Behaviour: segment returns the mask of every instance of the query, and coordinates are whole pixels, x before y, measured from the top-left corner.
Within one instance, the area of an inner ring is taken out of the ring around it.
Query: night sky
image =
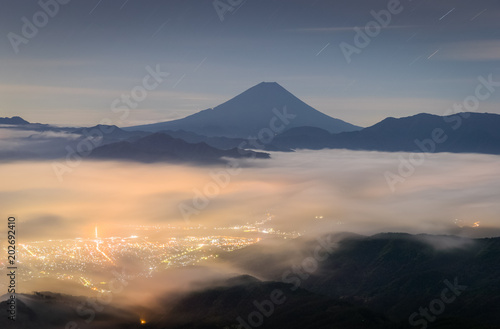
[[[165,121],[182,117],[217,105],[262,81],[275,81],[312,106],[327,114],[360,126],[369,126],[388,116],[400,117],[425,112],[443,115],[454,104],[473,94],[480,76],[492,75],[494,81],[500,81],[500,3],[496,0],[403,0],[295,1],[247,0],[221,0],[217,2],[207,1],[72,0],[55,10],[53,1],[47,1],[53,17],[39,12],[43,10],[37,1],[2,1],[0,58],[0,116],[20,115],[28,121],[73,126],[91,126],[106,118],[118,124],[117,115],[110,110],[113,101],[142,83],[148,73],[146,67],[158,67],[169,74],[133,111],[123,126]],[[390,8],[394,12],[383,29],[373,25],[369,42],[352,54],[349,64],[341,49],[341,44],[355,46],[355,26],[364,29],[374,18],[371,12],[379,13]],[[500,91],[482,102],[478,111],[500,113]],[[23,33],[23,24],[39,24],[37,33]]]

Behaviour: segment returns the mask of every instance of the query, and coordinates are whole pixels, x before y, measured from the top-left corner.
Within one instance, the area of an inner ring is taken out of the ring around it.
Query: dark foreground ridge
[[[368,237],[351,234],[333,234],[314,239],[302,238],[283,242],[272,249],[261,243],[226,255],[219,261],[238,267],[243,271],[261,277],[265,282],[248,275],[214,283],[208,288],[201,288],[184,294],[159,298],[155,304],[133,306],[126,308],[108,304],[102,312],[97,312],[94,322],[86,324],[75,310],[83,298],[47,293],[20,296],[18,306],[19,321],[23,328],[59,328],[66,321],[76,320],[80,328],[242,328],[381,328],[432,328],[449,329],[476,328],[491,329],[500,327],[500,238],[469,239],[450,236],[395,234],[386,233]],[[139,313],[147,314],[148,322],[141,325]],[[7,320],[4,316],[0,321],[0,326],[4,328]],[[2,302],[0,307],[6,307],[6,302]]]

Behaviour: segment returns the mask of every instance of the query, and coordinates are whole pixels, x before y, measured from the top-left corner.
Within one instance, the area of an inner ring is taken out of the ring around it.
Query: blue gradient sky
[[[19,53],[15,52],[8,38],[10,32],[22,35],[22,16],[32,21],[33,15],[42,9],[35,1],[3,1],[0,16],[0,116],[20,115],[29,121],[65,125],[93,125],[105,118],[119,124],[118,116],[110,110],[113,101],[142,82],[147,66],[157,65],[170,74],[160,86],[149,94],[121,125],[134,125],[175,119],[215,106],[262,81],[275,81],[315,108],[334,117],[362,126],[369,126],[388,116],[400,117],[423,112],[442,114],[455,103],[474,93],[478,76],[493,74],[494,81],[500,81],[500,3],[496,0],[401,0],[402,12],[393,16],[387,27],[347,63],[339,46],[343,41],[353,45],[354,27],[364,27],[372,18],[369,11],[387,9],[387,0],[309,1],[248,0],[220,20],[212,1],[184,0],[173,1],[133,0],[73,0],[59,8],[59,12],[26,43],[19,45]],[[500,90],[482,103],[479,111],[500,113]]]

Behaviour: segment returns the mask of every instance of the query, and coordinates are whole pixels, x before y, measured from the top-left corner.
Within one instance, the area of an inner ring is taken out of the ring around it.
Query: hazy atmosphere
[[[0,147],[0,327],[20,329],[266,329],[343,329],[487,329],[500,328],[500,202],[500,4],[495,0],[462,1],[442,0],[290,0],[74,0],[0,1]]]
[[[500,181],[499,156],[446,154],[431,156],[404,181],[396,184],[394,193],[384,176],[387,171],[399,172],[400,158],[408,158],[409,154],[329,150],[274,154],[272,161],[260,160],[247,167],[245,162],[240,162],[238,170],[232,169],[231,175],[225,166],[204,167],[85,161],[66,176],[64,183],[58,181],[50,162],[18,162],[14,164],[2,164],[1,208],[15,212],[26,221],[21,237],[26,240],[87,237],[94,235],[94,226],[98,225],[103,235],[112,236],[114,231],[122,226],[140,223],[144,225],[177,224],[216,226],[227,226],[252,222],[260,215],[270,211],[275,215],[275,225],[288,230],[325,231],[350,231],[366,234],[389,231],[420,233],[457,233],[459,226],[473,226],[475,222],[480,223],[481,229],[476,236],[489,236],[498,234],[500,227],[497,217],[500,209],[496,198]],[[486,228],[496,228],[490,233]]]

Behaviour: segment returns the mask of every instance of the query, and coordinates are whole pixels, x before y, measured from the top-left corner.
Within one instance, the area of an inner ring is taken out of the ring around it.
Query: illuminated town
[[[53,240],[26,242],[19,242],[17,253],[17,264],[20,278],[24,281],[36,279],[49,278],[73,282],[95,291],[102,291],[111,271],[120,267],[133,265],[134,276],[141,277],[148,277],[167,268],[197,265],[207,260],[216,258],[222,253],[240,249],[258,242],[267,236],[278,236],[285,239],[300,236],[298,232],[282,232],[269,226],[272,216],[268,215],[264,220],[251,224],[238,226],[209,228],[202,226],[189,226],[177,227],[168,225],[164,226],[126,226],[123,230],[134,233],[132,235],[116,237],[100,237],[98,225],[94,227],[92,237],[60,240]],[[1,267],[6,268],[6,264],[2,262]]]

